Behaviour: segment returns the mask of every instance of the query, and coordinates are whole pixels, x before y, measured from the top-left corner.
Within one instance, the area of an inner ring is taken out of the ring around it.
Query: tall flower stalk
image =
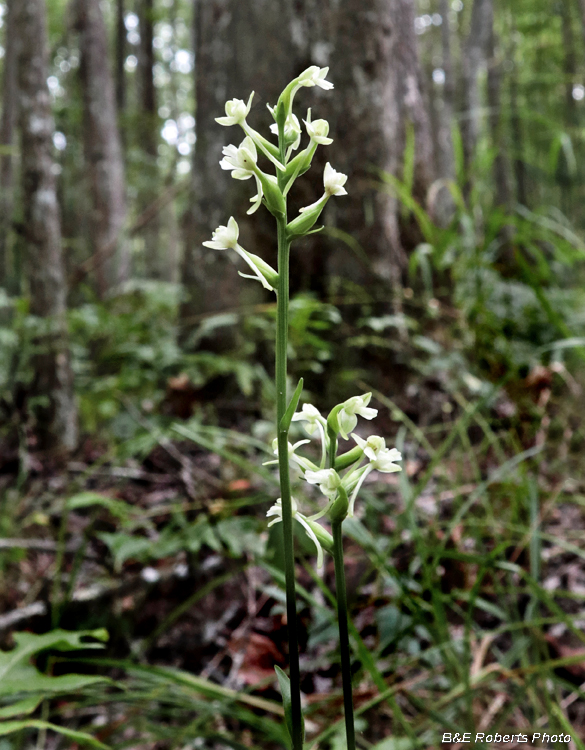
[[[319,567],[323,566],[324,550],[333,554],[335,567],[347,749],[355,750],[347,602],[343,556],[342,523],[346,516],[353,514],[357,493],[371,470],[396,471],[401,469],[391,461],[401,459],[398,451],[386,449],[382,438],[353,436],[358,444],[351,450],[337,457],[339,436],[345,440],[356,425],[358,416],[371,420],[377,412],[369,407],[370,394],[353,397],[335,407],[326,419],[311,404],[305,404],[300,412],[296,411],[302,392],[302,378],[289,402],[287,394],[287,367],[289,288],[289,258],[292,241],[315,231],[314,227],[330,197],[346,195],[345,185],[347,177],[327,163],[323,175],[324,192],[319,200],[301,209],[298,216],[288,222],[287,195],[294,181],[309,169],[317,147],[330,145],[329,124],[324,120],[312,120],[310,109],[304,122],[309,141],[306,147],[293,157],[301,142],[301,125],[292,110],[295,94],[302,87],[319,87],[327,91],[334,87],[326,78],[329,69],[311,66],[285,87],[274,108],[268,107],[275,121],[270,130],[278,136],[277,146],[247,124],[254,93],[246,101],[235,99],[226,102],[226,116],[217,118],[218,124],[226,126],[239,125],[246,135],[239,146],[229,145],[224,148],[220,168],[231,171],[233,179],[255,181],[257,192],[247,213],[252,214],[263,204],[276,219],[278,258],[277,270],[239,245],[239,230],[236,220],[231,216],[226,226],[219,226],[205,245],[215,250],[234,250],[253,273],[240,275],[257,280],[277,297],[275,378],[276,396],[276,439],[273,446],[277,455],[281,496],[268,512],[272,524],[282,522],[289,652],[289,677],[276,667],[284,702],[285,716],[293,750],[303,750],[304,726],[301,704],[298,631],[296,612],[294,535],[293,521],[299,522],[316,547]],[[300,511],[298,502],[291,495],[290,464],[299,469],[307,483],[317,485],[328,501],[320,512],[308,517]],[[309,439],[291,445],[288,440],[291,421],[302,421],[310,437],[317,434],[321,441],[321,459],[319,467],[295,451]],[[258,165],[259,154],[266,159],[276,174],[267,174]],[[328,516],[332,526],[333,536],[316,520]],[[367,466],[360,466],[365,457],[371,460]]]

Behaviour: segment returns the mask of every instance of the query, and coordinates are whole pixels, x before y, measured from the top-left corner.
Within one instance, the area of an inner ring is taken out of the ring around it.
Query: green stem
[[[327,428],[328,448],[328,468],[335,468],[336,455],[337,451],[337,434],[328,424]]]
[[[295,568],[292,506],[290,484],[288,450],[288,430],[282,430],[280,425],[287,407],[287,351],[288,329],[289,279],[289,259],[290,243],[286,236],[286,217],[278,221],[278,270],[279,278],[277,296],[276,353],[275,379],[277,406],[277,428],[279,471],[282,506],[282,524],[284,541],[283,548],[284,552],[287,618],[289,649],[289,663],[291,694],[291,705],[293,732],[292,740],[293,750],[302,750],[303,740],[302,718],[300,696],[300,678],[298,633],[296,612]]]
[[[337,521],[332,523],[333,542],[334,546],[333,551],[335,568],[338,621],[344,706],[347,746],[347,750],[355,750],[355,736],[352,691],[351,664],[348,628],[347,598],[344,567],[343,550],[342,521]]]

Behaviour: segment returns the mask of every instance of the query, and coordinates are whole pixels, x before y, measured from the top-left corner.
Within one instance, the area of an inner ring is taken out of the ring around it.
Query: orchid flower
[[[317,467],[308,459],[302,456],[296,455],[296,450],[302,445],[310,443],[310,440],[305,439],[297,442],[294,445],[288,442],[288,448],[289,462],[299,468],[303,474],[308,471],[314,471]],[[267,465],[278,464],[278,440],[276,437],[272,443],[273,452],[277,459],[266,462],[262,465]]]
[[[324,557],[322,545],[315,532],[317,531],[322,538],[328,533],[316,524],[312,524],[308,518],[298,511],[298,507],[294,498],[291,498],[292,511],[292,515],[303,527],[315,545],[317,550],[317,568],[322,571],[324,564]],[[282,501],[279,497],[275,504],[266,513],[267,517],[275,516],[268,524],[268,528],[277,523],[282,522]],[[327,540],[325,536],[323,541]]]
[[[377,436],[371,436],[365,440],[352,432],[352,437],[360,448],[364,451],[364,455],[370,459],[370,463],[360,471],[361,473],[350,498],[348,516],[354,516],[354,505],[359,491],[366,478],[372,471],[376,470],[385,473],[395,473],[403,469],[394,462],[402,460],[402,454],[395,448],[386,448],[384,438]]]
[[[233,217],[230,217],[227,226],[220,226],[212,233],[212,240],[201,243],[207,247],[218,250],[233,249],[243,259],[253,272],[252,276],[238,272],[242,276],[246,278],[251,278],[260,282],[264,288],[274,292],[278,281],[278,274],[271,266],[258,256],[248,252],[241,247],[238,243],[239,233],[239,228],[237,223]]]
[[[318,409],[314,406],[310,404],[304,404],[300,412],[295,413],[292,418],[292,421],[303,421],[306,432],[311,436],[318,430],[321,441],[322,451],[322,455],[320,468],[324,470],[327,450],[325,435],[326,420],[321,415]]]
[[[303,121],[305,125],[307,133],[313,142],[320,145],[329,145],[333,143],[333,139],[327,137],[329,132],[329,124],[326,120],[322,119],[315,120],[313,123],[311,120],[311,109],[309,109],[307,115],[307,120]]]
[[[377,410],[367,406],[371,399],[371,392],[360,396],[352,397],[344,402],[341,406],[334,409],[330,416],[336,432],[338,431],[345,440],[349,439],[347,434],[354,430],[357,424],[357,415],[369,420],[377,416]]]

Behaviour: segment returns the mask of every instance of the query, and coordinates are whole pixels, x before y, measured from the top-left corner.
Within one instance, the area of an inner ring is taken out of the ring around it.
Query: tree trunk
[[[347,0],[343,3],[305,0],[299,15],[305,23],[302,36],[306,39],[305,64],[331,65],[329,76],[336,90],[319,97],[311,96],[314,101],[314,116],[325,117],[330,121],[333,144],[317,154],[322,163],[329,160],[335,168],[347,174],[349,197],[329,202],[326,223],[354,236],[366,255],[362,262],[338,241],[328,264],[327,275],[348,278],[360,283],[373,275],[397,285],[407,263],[407,250],[413,241],[411,226],[400,226],[397,199],[377,186],[377,170],[401,177],[407,123],[413,127],[415,139],[415,154],[413,194],[425,205],[429,187],[434,177],[434,152],[428,111],[422,89],[422,80],[414,29],[414,3],[410,0]],[[325,240],[318,235],[308,243],[317,259],[324,257]]]
[[[8,262],[9,242],[13,212],[14,180],[14,158],[12,152],[14,145],[14,133],[17,116],[17,73],[14,20],[17,0],[8,0],[6,9],[5,28],[5,54],[3,64],[2,116],[0,123],[0,146],[2,150],[0,154],[0,286],[6,286],[8,282]]]
[[[219,167],[223,147],[231,143],[238,145],[245,136],[239,127],[224,128],[215,122],[216,117],[225,115],[225,102],[233,97],[246,99],[254,88],[258,92],[248,121],[264,134],[271,120],[265,103],[275,104],[278,94],[296,73],[290,36],[292,0],[251,0],[245,4],[237,0],[194,0],[196,101],[197,105],[196,134],[197,138],[193,161],[190,207],[184,222],[185,248],[182,269],[182,279],[188,296],[182,306],[183,329],[188,338],[190,320],[198,314],[233,307],[239,301],[240,293],[256,295],[257,291],[239,279],[230,254],[203,248],[201,242],[210,239],[213,230],[234,215],[240,227],[240,242],[243,247],[262,256],[274,266],[276,259],[275,221],[262,206],[252,218],[245,215],[256,187],[252,182],[235,181]]]
[[[139,0],[137,8],[139,19],[140,42],[138,58],[138,104],[139,110],[138,145],[143,155],[143,166],[140,177],[138,201],[142,211],[156,199],[159,177],[157,165],[159,134],[159,130],[154,73],[155,58],[153,42],[154,34],[154,0]],[[158,214],[143,230],[146,275],[150,278],[161,279],[165,276],[162,253],[159,248],[160,218]]]
[[[510,211],[512,200],[510,182],[510,167],[507,156],[508,151],[504,142],[504,134],[502,117],[501,94],[501,79],[502,67],[501,60],[496,47],[496,38],[493,23],[489,33],[488,48],[487,95],[489,111],[489,124],[491,136],[492,147],[495,151],[493,166],[493,172],[495,187],[495,204]]]
[[[83,93],[84,119],[84,150],[88,169],[93,209],[91,219],[91,234],[94,252],[98,257],[96,272],[100,291],[103,295],[108,289],[128,279],[130,274],[130,250],[121,237],[126,218],[125,181],[120,134],[117,124],[114,84],[108,61],[108,39],[99,0],[77,0],[76,9],[77,28],[80,34],[81,63],[80,70]]]
[[[472,10],[470,30],[465,46],[463,71],[464,89],[464,114],[462,124],[462,134],[465,162],[468,169],[472,165],[481,124],[480,72],[486,61],[486,52],[489,39],[490,30],[493,26],[493,0],[474,0]]]
[[[37,412],[41,447],[57,451],[74,449],[77,442],[77,417],[73,390],[66,322],[66,290],[63,266],[60,219],[52,157],[54,125],[47,84],[49,55],[45,4],[43,0],[17,0],[15,25],[18,63],[19,114],[21,137],[24,225],[30,295],[30,312],[44,321],[42,335],[36,342],[34,395],[47,401]]]
[[[125,7],[124,0],[116,0],[116,98],[117,108],[119,113],[123,112],[126,106],[126,79],[125,74],[126,46]]]
[[[441,31],[442,67],[444,74],[444,82],[440,90],[442,94],[435,97],[435,107],[437,123],[436,146],[436,157],[438,177],[445,181],[452,181],[456,178],[453,141],[455,85],[451,47],[451,32],[449,20],[450,6],[449,0],[440,0],[440,12],[442,19]],[[454,204],[451,194],[444,185],[437,193],[433,212],[439,222],[443,225],[447,225],[454,213]]]

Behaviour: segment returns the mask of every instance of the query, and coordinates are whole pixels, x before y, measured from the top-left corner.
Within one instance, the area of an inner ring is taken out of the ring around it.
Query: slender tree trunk
[[[84,120],[84,149],[88,168],[93,208],[91,226],[91,233],[94,253],[98,255],[96,270],[100,290],[103,295],[109,288],[128,279],[130,274],[130,256],[128,246],[123,242],[122,233],[126,218],[125,179],[120,135],[117,124],[114,83],[108,61],[108,39],[99,0],[77,0],[76,9],[77,27],[80,33],[81,64],[80,69],[83,92]]]
[[[296,73],[290,37],[292,6],[291,0],[273,0],[269,3],[258,0],[251,0],[245,4],[237,0],[194,0],[195,41],[196,131],[197,138],[193,162],[190,208],[184,220],[185,244],[181,277],[187,293],[181,312],[185,336],[189,335],[189,321],[198,313],[218,310],[236,305],[241,293],[256,295],[256,290],[241,283],[229,254],[203,248],[202,242],[209,239],[213,230],[233,215],[240,225],[240,244],[276,264],[274,220],[262,206],[253,217],[246,217],[250,197],[256,192],[253,183],[233,180],[219,166],[223,147],[231,143],[238,145],[245,136],[239,127],[226,128],[216,124],[215,118],[225,114],[225,102],[233,97],[246,99],[254,88],[258,92],[249,121],[257,129],[265,133],[271,120],[265,104],[274,104],[279,93]]]
[[[518,203],[522,205],[527,205],[527,197],[526,170],[523,155],[524,149],[523,130],[519,106],[518,77],[518,65],[515,59],[515,47],[512,43],[510,58],[514,63],[509,79],[511,116],[510,121],[514,158],[513,164],[516,187],[516,195]],[[512,33],[515,33],[515,25],[511,24]]]
[[[125,12],[125,4],[124,0],[116,0],[116,100],[118,112],[121,113],[125,110],[126,104],[126,83],[125,70],[126,50],[127,46],[126,41]]]
[[[486,53],[490,30],[493,26],[493,0],[474,0],[472,10],[470,30],[465,46],[463,71],[465,108],[462,126],[462,132],[465,162],[468,169],[474,158],[476,144],[480,132],[482,107],[481,103],[479,74],[486,61]]]
[[[77,416],[73,390],[66,322],[66,290],[63,266],[60,219],[52,157],[54,125],[47,82],[48,72],[48,46],[45,0],[17,0],[15,25],[18,61],[19,114],[21,139],[24,221],[31,313],[44,320],[44,332],[36,343],[34,395],[44,398],[48,402],[37,411],[40,443],[43,448],[58,450],[72,450],[77,442]]]
[[[140,42],[138,58],[138,83],[139,91],[138,101],[140,114],[138,131],[139,145],[143,155],[143,168],[141,172],[139,190],[139,203],[143,210],[156,199],[159,177],[157,165],[159,134],[159,129],[154,72],[155,59],[153,42],[154,34],[154,0],[140,0],[137,7],[139,19]],[[151,278],[158,279],[164,278],[165,274],[163,255],[159,249],[160,219],[157,215],[143,231],[146,275]]]
[[[0,154],[0,286],[5,286],[8,282],[8,257],[10,233],[13,211],[14,181],[14,158],[11,151],[14,147],[14,133],[17,116],[17,75],[15,33],[15,13],[17,0],[8,0],[6,9],[5,28],[5,53],[3,63],[2,115],[0,122],[0,146],[3,150]]]
[[[497,50],[495,32],[492,22],[488,43],[487,93],[489,112],[489,124],[491,136],[492,147],[495,151],[495,156],[493,164],[493,172],[495,187],[495,204],[507,210],[511,209],[510,167],[507,156],[508,151],[504,142],[504,133],[502,116],[501,93],[501,86],[502,66],[500,57]]]
[[[451,32],[449,20],[450,6],[449,0],[440,0],[440,12],[442,19],[441,33],[442,67],[444,74],[444,82],[441,88],[441,96],[435,96],[438,126],[436,140],[436,156],[438,176],[443,180],[451,181],[455,179],[455,168],[453,138],[455,86],[451,45]],[[447,187],[442,187],[438,192],[434,209],[434,213],[441,224],[446,225],[452,217],[454,209],[454,203],[451,195]]]

